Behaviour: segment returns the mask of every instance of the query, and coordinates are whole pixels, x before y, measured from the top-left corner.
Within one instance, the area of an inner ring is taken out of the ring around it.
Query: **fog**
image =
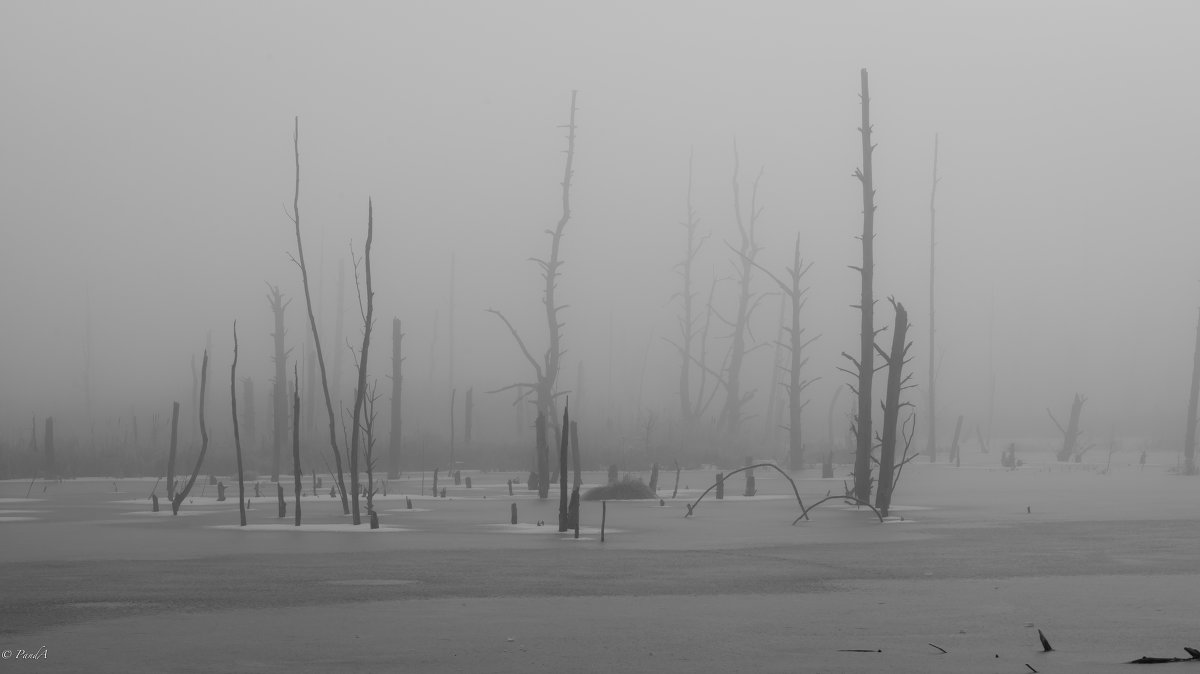
[[[861,227],[859,68],[870,72],[876,189],[876,325],[891,325],[890,295],[910,310],[915,388],[908,396],[920,408],[928,363],[929,208],[934,136],[940,141],[937,205],[938,433],[948,435],[960,413],[971,430],[987,416],[992,371],[996,374],[994,434],[1004,437],[1056,436],[1044,408],[1063,418],[1076,391],[1090,397],[1083,424],[1093,436],[1150,436],[1169,446],[1182,440],[1200,291],[1195,257],[1200,244],[1194,200],[1200,95],[1195,86],[1197,5],[1183,2],[442,3],[5,2],[0,14],[0,437],[20,438],[35,417],[54,415],[64,437],[85,434],[84,355],[90,333],[93,422],[169,413],[172,400],[190,404],[192,367],[211,338],[213,425],[227,425],[232,323],[238,321],[239,375],[255,378],[261,421],[272,370],[267,283],[297,299],[288,310],[288,345],[301,355],[307,330],[290,211],[294,188],[293,119],[299,117],[301,223],[325,348],[343,351],[342,398],[349,405],[351,380],[348,346],[333,344],[339,263],[346,265],[344,337],[357,345],[360,331],[349,252],[365,239],[368,197],[374,201],[376,330],[369,374],[388,389],[392,316],[405,324],[405,410],[418,430],[446,425],[451,389],[475,388],[479,436],[514,437],[513,393],[483,394],[530,377],[530,367],[491,307],[506,314],[538,357],[547,347],[540,270],[529,258],[546,256],[558,216],[570,93],[579,90],[572,209],[562,245],[563,361],[559,390],[574,390],[580,362],[587,372],[579,423],[632,425],[640,412],[659,414],[661,433],[678,414],[677,299],[690,154],[694,173],[693,203],[708,239],[694,268],[701,296],[714,276],[729,279],[737,240],[731,185],[736,141],[744,200],[760,167],[760,264],[783,276],[797,232],[811,269],[802,321],[811,335],[807,421],[813,440],[825,439],[825,416],[836,387],[850,382],[840,353],[856,351]],[[747,356],[748,429],[762,429],[774,349],[770,345]],[[752,323],[756,342],[774,343],[781,309],[775,296],[764,300]],[[716,310],[731,314],[736,287],[728,279],[717,285]],[[709,352],[718,365],[728,329],[714,326]],[[451,257],[455,259],[454,343],[449,342]],[[770,281],[758,273],[754,291],[771,292]]]

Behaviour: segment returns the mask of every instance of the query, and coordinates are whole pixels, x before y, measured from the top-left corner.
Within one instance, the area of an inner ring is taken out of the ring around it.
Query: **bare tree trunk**
[[[1184,449],[1185,463],[1185,474],[1194,476],[1197,472],[1195,458],[1195,453],[1197,422],[1197,406],[1200,399],[1200,318],[1198,318],[1196,334],[1196,342],[1194,354],[1194,361],[1188,410]]]
[[[568,432],[570,428],[569,409],[569,400],[564,406],[562,425],[563,430],[561,437],[559,455],[559,481],[560,493],[558,532],[567,532],[570,523],[569,516],[568,471]]]
[[[234,347],[230,378],[231,408],[236,460],[238,474],[240,526],[246,526],[246,516],[243,465],[237,409],[236,386],[236,370],[238,358],[238,345],[236,329],[236,321],[233,323],[233,335]]]
[[[449,295],[448,336],[448,387],[453,390],[455,386],[455,327],[456,299],[455,295],[456,275],[456,255],[452,251],[450,265]]]
[[[300,458],[300,387],[298,375],[298,366],[294,366],[295,391],[293,397],[293,426],[292,449],[295,504],[294,523],[297,527],[301,525],[301,514],[302,476]],[[318,496],[314,485],[313,497]]]
[[[573,176],[576,125],[575,121],[577,92],[573,90],[571,96],[571,106],[568,126],[566,159],[561,194],[562,208],[561,215],[554,230],[549,232],[552,238],[550,255],[546,260],[534,259],[543,271],[544,289],[544,302],[549,338],[548,346],[541,364],[534,358],[513,326],[502,313],[494,309],[487,310],[497,315],[507,326],[526,359],[533,366],[536,377],[535,382],[520,383],[504,387],[493,392],[516,388],[534,392],[539,414],[544,417],[544,421],[552,425],[558,441],[569,429],[560,429],[554,414],[554,400],[556,396],[556,385],[562,356],[561,333],[562,325],[557,313],[564,307],[557,304],[555,294],[559,269],[563,262],[560,258],[560,250],[564,229],[571,217],[570,202],[570,188]],[[540,476],[544,488],[548,490],[548,475]]]
[[[959,415],[957,419],[955,430],[952,441],[951,450],[951,457],[955,464],[955,468],[960,467],[961,463],[960,452],[960,439],[963,420],[963,416]]]
[[[893,339],[890,355],[885,356],[888,367],[888,376],[886,392],[886,400],[883,406],[884,414],[879,465],[878,487],[876,491],[876,507],[886,518],[890,505],[896,470],[895,452],[897,443],[899,410],[902,406],[900,395],[902,389],[911,377],[903,375],[903,368],[907,360],[907,353],[911,343],[905,342],[909,325],[904,304],[893,302],[895,310],[895,326],[893,330]]]
[[[364,255],[366,302],[365,311],[362,315],[364,324],[362,345],[358,356],[358,373],[351,434],[350,463],[352,498],[352,520],[354,525],[360,524],[358,455],[362,425],[361,420],[367,393],[367,375],[370,340],[373,324],[373,292],[371,266],[371,248],[373,240],[373,204],[369,198],[368,207],[368,224]],[[358,284],[356,264],[355,269],[356,288]],[[364,311],[360,295],[360,312]]]
[[[401,322],[399,318],[393,318],[392,345],[392,387],[391,410],[391,429],[389,441],[389,461],[388,476],[390,480],[400,477],[400,458],[402,446],[402,410],[401,405],[402,383],[402,344],[403,334],[401,330]]]
[[[175,463],[177,448],[178,426],[179,412],[180,406],[178,402],[173,402],[173,406],[171,428],[171,437],[167,465],[167,491],[168,499],[173,501],[175,494]]]
[[[1063,446],[1058,452],[1056,457],[1059,462],[1070,461],[1077,453],[1081,454],[1078,445],[1080,431],[1079,422],[1082,408],[1087,398],[1076,393],[1073,400],[1068,426],[1064,429],[1050,411],[1048,408],[1047,413],[1063,435],[1064,439]]]
[[[335,324],[335,337],[333,359],[333,374],[332,391],[336,392],[341,401],[342,361],[342,347],[345,343],[344,332],[345,260],[339,258],[338,270],[337,297]]]
[[[863,206],[862,265],[859,269],[862,283],[859,309],[861,314],[860,351],[858,360],[851,359],[857,366],[857,381],[858,411],[855,427],[857,442],[854,475],[854,496],[861,501],[869,501],[871,488],[872,420],[872,387],[874,371],[875,332],[873,319],[874,215],[875,211],[872,163],[873,145],[871,141],[870,102],[867,70],[860,70],[861,87],[861,104],[862,168],[854,171],[861,184]]]
[[[468,388],[465,399],[464,412],[464,446],[470,448],[472,441],[473,398],[473,388]]]
[[[274,342],[275,379],[273,397],[273,405],[274,417],[273,421],[272,472],[272,481],[277,482],[279,478],[280,455],[286,438],[288,417],[286,398],[286,362],[290,350],[285,348],[285,311],[292,301],[283,302],[281,292],[277,286],[269,286],[271,292],[267,297],[273,313],[274,321],[274,331],[272,335]]]
[[[740,264],[735,264],[738,286],[737,312],[732,323],[732,340],[722,383],[725,391],[725,400],[718,419],[718,425],[727,436],[731,437],[737,434],[744,416],[744,405],[750,400],[754,392],[743,393],[740,379],[743,362],[747,352],[746,340],[751,316],[762,296],[751,292],[752,270],[755,258],[760,250],[755,238],[755,226],[762,210],[757,205],[758,188],[763,171],[760,170],[754,181],[748,218],[743,218],[741,210],[738,153],[735,143],[733,187],[735,217],[740,235],[740,248],[736,251],[741,258]]]
[[[336,426],[336,417],[332,404],[324,359],[315,315],[313,311],[307,271],[304,257],[300,227],[300,216],[298,208],[300,168],[298,144],[298,116],[295,121],[294,141],[296,172],[296,188],[291,217],[295,227],[298,257],[297,263],[300,269],[305,293],[306,305],[315,348],[317,355],[328,418],[329,439],[337,473],[336,477],[341,497],[344,514],[350,514],[350,509],[344,481],[341,456],[337,443]]]
[[[44,450],[45,474],[47,478],[57,477],[58,472],[55,454],[55,449],[53,431],[53,417],[46,417],[45,422],[43,438]]]
[[[581,464],[577,422],[572,420],[570,424],[570,436],[572,456],[571,457],[571,462],[573,466],[573,474],[574,478],[573,487],[575,491],[578,491],[582,483],[581,472]]]
[[[539,499],[548,499],[549,481],[549,449],[546,426],[546,418],[544,413],[540,412],[535,422],[536,433],[537,453],[538,493]]]
[[[936,397],[935,322],[935,229],[936,217],[935,202],[937,185],[939,181],[937,168],[938,160],[938,137],[935,133],[932,187],[930,197],[930,255],[929,278],[929,337],[928,392],[929,415],[926,452],[931,462],[935,462],[937,454],[936,435]]]
[[[208,436],[204,416],[204,404],[206,388],[206,377],[208,362],[208,352],[205,350],[202,362],[200,378],[199,411],[199,427],[202,440],[201,449],[194,468],[187,482],[182,490],[176,493],[172,501],[172,509],[173,515],[177,515],[180,506],[191,490],[200,471],[208,445]]]

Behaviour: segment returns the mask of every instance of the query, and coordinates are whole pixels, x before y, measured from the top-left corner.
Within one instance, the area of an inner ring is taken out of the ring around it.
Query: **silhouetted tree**
[[[898,434],[899,413],[901,408],[911,404],[900,400],[901,390],[907,387],[912,375],[903,373],[904,366],[908,361],[907,354],[912,342],[905,342],[909,326],[907,312],[902,304],[889,299],[895,311],[895,321],[891,351],[887,353],[876,347],[887,365],[888,375],[885,401],[883,405],[883,424],[879,465],[879,478],[876,493],[876,507],[883,516],[887,516],[893,490],[896,465],[895,458]]]
[[[1063,427],[1047,407],[1047,412],[1052,421],[1063,435],[1063,446],[1057,453],[1056,457],[1059,462],[1071,461],[1074,456],[1077,461],[1091,446],[1079,448],[1080,426],[1080,417],[1082,408],[1087,398],[1076,393],[1074,397],[1067,427]]]
[[[853,363],[854,371],[846,370],[858,379],[852,389],[858,397],[857,414],[854,425],[856,440],[853,495],[860,501],[869,501],[871,487],[871,456],[873,447],[872,424],[872,380],[876,369],[874,365],[875,337],[877,333],[873,322],[874,216],[875,211],[872,160],[874,146],[871,141],[870,102],[867,70],[863,68],[860,72],[861,90],[861,109],[862,167],[855,170],[854,175],[861,183],[863,208],[862,253],[862,265],[853,268],[859,271],[861,278],[861,299],[857,307],[860,311],[861,323],[859,358],[855,358],[844,352],[841,354]]]
[[[357,356],[357,382],[353,414],[353,424],[351,433],[350,458],[351,487],[353,494],[352,516],[354,525],[360,525],[358,456],[362,425],[361,421],[368,392],[367,387],[367,375],[370,341],[373,325],[373,292],[371,266],[371,249],[373,238],[373,204],[369,198],[368,207],[368,226],[363,258],[365,282],[365,307],[358,275],[359,263],[354,263],[355,285],[359,292],[359,307],[363,325],[363,335],[362,344]]]
[[[295,120],[294,142],[296,174],[293,210],[289,216],[294,225],[297,243],[297,256],[292,259],[300,269],[311,331],[317,356],[325,402],[327,411],[330,448],[335,460],[337,482],[341,497],[344,514],[350,514],[350,509],[344,481],[341,454],[337,444],[336,419],[331,399],[324,358],[315,316],[313,310],[307,270],[302,245],[299,205],[300,165],[298,143],[298,116]]]
[[[1197,471],[1195,459],[1195,452],[1197,421],[1197,408],[1200,397],[1200,317],[1198,317],[1193,369],[1188,409],[1184,451],[1185,461],[1185,474],[1194,475]]]
[[[555,390],[563,351],[561,344],[561,330],[563,325],[558,312],[565,307],[557,303],[555,293],[561,265],[560,248],[565,227],[571,217],[570,202],[570,188],[573,175],[575,140],[576,91],[572,91],[569,121],[567,125],[567,150],[561,192],[562,212],[555,229],[549,232],[551,236],[551,250],[548,259],[534,259],[542,270],[545,285],[543,299],[549,336],[548,346],[541,362],[534,358],[511,323],[499,310],[488,309],[502,320],[514,338],[527,361],[533,366],[535,375],[534,382],[520,382],[491,392],[498,392],[514,388],[521,389],[525,395],[534,394],[539,414],[554,424],[554,400],[560,393]],[[544,488],[539,490],[541,497],[545,498],[543,491],[548,490],[549,475],[539,469],[539,478]],[[567,432],[556,427],[556,433]]]
[[[235,452],[238,475],[240,526],[246,526],[246,514],[244,484],[244,475],[237,409],[236,386],[236,370],[238,358],[238,345],[236,329],[236,321],[233,323],[233,339],[234,345],[230,379],[232,425],[235,444]]]
[[[718,418],[718,425],[729,437],[737,434],[744,416],[744,405],[754,396],[754,391],[742,392],[741,373],[744,360],[750,349],[747,345],[751,316],[764,296],[752,291],[752,270],[757,254],[761,249],[755,238],[756,225],[762,210],[757,204],[757,195],[763,171],[760,170],[753,183],[748,217],[743,217],[741,204],[739,174],[739,158],[735,142],[734,153],[734,169],[732,181],[735,218],[741,241],[737,250],[730,246],[740,259],[734,261],[735,277],[738,289],[736,312],[732,320],[723,319],[731,329],[731,344],[726,361],[726,366],[720,380],[725,393],[724,404]]]
[[[273,391],[273,439],[271,465],[272,469],[272,481],[277,482],[279,478],[280,455],[287,435],[288,414],[287,407],[286,361],[291,349],[285,348],[285,340],[284,313],[291,301],[284,302],[279,287],[268,285],[270,292],[267,299],[272,310],[274,321],[274,333],[273,331],[275,377]]]
[[[172,513],[176,516],[183,501],[187,496],[193,486],[202,466],[208,445],[208,435],[204,417],[205,405],[206,377],[208,362],[208,352],[205,350],[202,363],[200,377],[199,412],[199,425],[202,441],[201,448],[194,468],[183,489],[177,492],[172,500]]]
[[[391,427],[389,439],[388,470],[389,480],[400,476],[400,458],[402,447],[402,413],[401,402],[403,377],[402,376],[402,340],[404,335],[401,329],[401,322],[399,318],[393,318],[392,345],[392,368]]]

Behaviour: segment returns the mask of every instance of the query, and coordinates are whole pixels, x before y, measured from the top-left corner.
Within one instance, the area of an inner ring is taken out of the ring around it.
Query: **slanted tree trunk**
[[[907,353],[911,344],[905,341],[909,326],[906,311],[902,303],[893,302],[895,317],[892,346],[889,356],[880,352],[887,362],[888,374],[881,443],[878,485],[876,492],[876,507],[885,518],[890,506],[895,477],[899,411],[904,404],[899,400],[901,392],[912,375],[903,375],[903,368],[907,360]]]
[[[173,501],[175,494],[175,462],[177,450],[178,424],[180,405],[178,402],[173,402],[170,445],[167,464],[167,473],[166,477],[167,483],[167,491],[168,499]]]
[[[294,366],[294,374],[295,384],[293,398],[293,426],[292,449],[295,505],[294,522],[297,527],[301,525],[301,515],[302,475],[300,459],[300,435],[299,431],[300,421],[300,388],[298,376],[298,367]],[[317,496],[316,489],[314,484],[313,497]]]
[[[368,220],[367,235],[364,250],[365,290],[366,302],[363,309],[361,295],[359,306],[364,326],[362,343],[358,356],[358,371],[351,436],[350,459],[351,486],[353,494],[352,519],[353,525],[360,525],[358,453],[360,445],[362,425],[361,421],[367,396],[367,376],[370,341],[374,319],[373,314],[373,292],[371,266],[371,250],[373,239],[373,203],[369,198],[368,205]],[[355,282],[358,287],[357,264],[355,264]]]
[[[960,467],[961,463],[960,454],[960,439],[963,420],[963,416],[959,415],[957,419],[955,430],[952,441],[951,448],[951,457],[955,464],[955,467]]]
[[[389,440],[389,450],[388,479],[397,479],[400,475],[400,460],[402,445],[402,410],[401,406],[402,384],[402,340],[404,335],[401,330],[401,322],[399,318],[394,318],[392,336],[392,386],[391,409],[391,430]]]
[[[300,225],[300,215],[298,207],[300,176],[300,168],[298,144],[298,116],[295,120],[294,143],[296,172],[295,193],[291,218],[295,228],[297,243],[297,264],[300,269],[306,302],[306,306],[321,375],[322,387],[327,410],[330,447],[335,460],[336,478],[341,497],[344,514],[350,514],[350,509],[344,481],[341,455],[337,442],[336,422],[337,418],[334,412],[320,339],[313,307],[303,249]],[[338,320],[340,332],[340,314]]]
[[[861,278],[861,297],[859,306],[861,321],[859,358],[848,357],[856,366],[858,406],[855,425],[856,443],[853,495],[861,501],[869,501],[871,488],[871,458],[873,445],[872,424],[872,381],[874,373],[875,330],[873,321],[874,215],[875,211],[872,160],[874,146],[871,141],[870,102],[867,70],[860,70],[861,89],[861,107],[862,167],[854,172],[862,187],[863,216],[862,247],[862,265],[858,268]]]
[[[1194,476],[1197,472],[1195,457],[1197,423],[1197,407],[1200,400],[1200,318],[1198,318],[1196,334],[1196,340],[1193,369],[1187,419],[1187,425],[1184,450],[1185,462],[1185,474]]]
[[[183,501],[187,497],[199,474],[208,445],[208,435],[204,415],[204,404],[206,389],[206,376],[208,361],[208,352],[205,350],[202,362],[200,378],[199,409],[199,426],[202,442],[200,451],[194,468],[183,489],[177,492],[172,500],[172,513],[176,516]]]
[[[1081,453],[1078,443],[1080,434],[1080,427],[1079,422],[1082,408],[1087,398],[1076,393],[1074,397],[1067,427],[1064,429],[1048,408],[1047,413],[1063,435],[1064,440],[1062,448],[1057,452],[1056,459],[1061,462],[1070,461],[1077,453]]]
[[[932,187],[930,197],[930,230],[929,297],[929,335],[928,368],[928,411],[929,415],[926,452],[931,463],[936,461],[937,452],[936,437],[936,392],[935,323],[935,231],[936,215],[935,202],[937,185],[939,181],[937,166],[938,162],[938,137],[935,133]]]
[[[569,511],[568,478],[568,445],[570,424],[569,413],[569,400],[564,406],[562,425],[563,432],[561,436],[559,455],[559,486],[560,490],[559,517],[559,532],[566,532],[570,526]]]
[[[243,465],[237,409],[236,386],[236,370],[238,358],[238,346],[236,330],[236,321],[234,321],[233,330],[234,347],[230,378],[232,424],[235,444],[235,452],[238,476],[238,485],[240,526],[246,526],[246,515]]]

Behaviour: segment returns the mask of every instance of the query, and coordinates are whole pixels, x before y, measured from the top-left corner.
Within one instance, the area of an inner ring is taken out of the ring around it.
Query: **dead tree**
[[[455,407],[456,389],[452,389],[449,408],[449,430],[450,470],[452,475],[456,469],[456,463],[454,458],[455,450]]]
[[[298,116],[295,120],[294,142],[296,174],[293,208],[289,216],[294,225],[297,243],[297,256],[292,259],[300,269],[311,331],[317,356],[325,402],[327,411],[330,448],[334,457],[337,474],[336,478],[341,497],[344,514],[350,514],[350,509],[344,481],[341,454],[337,444],[336,417],[332,404],[323,353],[314,312],[303,250],[300,223],[300,215],[298,207],[300,176],[300,168],[298,144]]]
[[[938,137],[935,133],[932,184],[929,209],[930,215],[930,231],[929,298],[929,350],[928,373],[928,412],[929,416],[927,436],[927,453],[931,462],[936,461],[936,396],[935,381],[936,377],[935,348],[935,236],[936,211],[935,206],[936,191],[939,180],[937,166],[938,162]]]
[[[367,394],[364,413],[363,428],[365,439],[364,453],[368,482],[366,490],[367,508],[368,513],[372,518],[372,528],[377,528],[377,517],[374,511],[374,496],[377,492],[374,482],[374,471],[377,458],[374,451],[376,437],[374,432],[376,416],[376,403],[379,397],[377,390],[377,382],[373,382],[370,390]]]
[[[256,436],[256,421],[254,399],[254,387],[252,378],[248,377],[242,379],[243,387],[243,412],[246,429],[252,445]]]
[[[562,426],[564,430],[561,436],[559,455],[559,479],[560,495],[558,532],[567,532],[570,522],[568,484],[568,445],[570,424],[569,413],[569,398],[564,407]]]
[[[465,398],[464,411],[464,447],[470,448],[472,441],[473,402],[473,388],[468,388]]]
[[[168,499],[173,501],[175,493],[175,462],[177,450],[178,427],[178,423],[180,404],[177,402],[173,402],[170,445],[167,464],[167,473],[166,477],[167,483],[167,491]]]
[[[279,288],[268,284],[270,292],[267,298],[273,314],[274,322],[274,333],[273,331],[275,376],[273,391],[273,439],[271,464],[272,468],[272,481],[277,482],[279,478],[280,455],[287,433],[288,418],[286,389],[286,361],[292,349],[285,348],[285,311],[292,301],[283,302],[282,294]]]
[[[47,478],[52,478],[57,476],[57,466],[56,462],[53,429],[53,417],[46,417],[44,425],[43,443],[44,455],[44,464],[45,474]]]
[[[392,345],[392,368],[391,427],[389,441],[388,470],[388,479],[394,479],[400,477],[400,458],[402,446],[402,415],[401,400],[403,379],[402,374],[402,340],[404,336],[401,330],[401,322],[399,318],[393,318]]]
[[[549,482],[549,447],[547,438],[546,415],[540,411],[535,421],[536,439],[537,488],[539,500],[548,498]]]
[[[571,450],[572,454],[571,459],[571,463],[573,467],[573,489],[577,492],[580,488],[582,483],[581,472],[580,453],[577,422],[572,420],[569,428],[570,432]]]
[[[1194,476],[1197,472],[1195,458],[1195,452],[1197,421],[1197,406],[1200,399],[1200,318],[1198,318],[1196,334],[1196,342],[1194,354],[1194,360],[1187,419],[1187,425],[1184,450],[1185,462],[1185,474]]]
[[[755,236],[756,224],[762,212],[756,201],[763,170],[760,170],[753,183],[748,217],[743,217],[741,203],[739,175],[739,158],[735,142],[734,153],[734,169],[732,183],[735,218],[741,241],[737,250],[730,246],[740,259],[734,262],[735,275],[738,291],[736,310],[733,321],[717,316],[731,328],[731,342],[723,375],[720,379],[725,393],[724,404],[718,418],[718,426],[726,435],[731,437],[737,434],[744,416],[744,407],[754,395],[754,391],[742,392],[741,373],[744,360],[751,348],[747,346],[747,338],[754,339],[750,333],[750,318],[762,299],[763,295],[752,292],[752,271],[755,259],[761,248],[757,243]]]
[[[671,344],[679,351],[681,358],[679,389],[683,433],[685,441],[702,413],[701,406],[704,399],[703,384],[694,401],[692,392],[691,373],[694,366],[692,351],[694,342],[699,333],[698,318],[694,311],[693,266],[701,248],[708,236],[698,236],[699,221],[692,203],[693,169],[693,155],[689,151],[687,198],[686,203],[686,220],[681,223],[686,233],[685,255],[676,268],[682,279],[682,288],[678,295],[682,304],[682,314],[679,318],[680,342]]]
[[[177,515],[178,511],[194,484],[201,469],[208,445],[208,435],[204,417],[204,404],[206,388],[206,377],[208,362],[208,352],[205,350],[202,362],[200,378],[199,409],[199,426],[202,442],[200,451],[194,468],[183,489],[177,492],[172,500],[172,514]]]
[[[887,365],[888,375],[885,401],[883,405],[883,423],[879,464],[879,475],[876,493],[876,508],[887,517],[894,485],[894,476],[896,467],[895,452],[897,444],[899,413],[901,408],[911,404],[899,400],[902,390],[907,387],[912,374],[904,375],[903,369],[908,360],[907,353],[912,344],[905,341],[909,326],[907,313],[903,305],[889,298],[895,311],[895,320],[892,345],[890,353],[884,353],[881,348],[875,347]]]
[[[851,387],[858,398],[857,415],[854,425],[856,440],[853,494],[860,501],[868,501],[871,489],[871,462],[873,445],[872,424],[872,382],[875,371],[874,360],[875,344],[873,280],[874,260],[874,215],[875,211],[872,160],[874,146],[871,141],[870,102],[867,70],[860,70],[861,89],[861,124],[859,129],[862,137],[862,167],[855,170],[854,175],[861,183],[863,208],[862,255],[862,266],[850,266],[861,274],[861,299],[857,307],[860,311],[861,322],[859,358],[855,358],[844,352],[843,356],[853,363],[854,371],[844,370],[857,377],[857,385]]]
[[[554,230],[547,230],[551,237],[551,250],[548,259],[533,259],[541,267],[545,286],[543,299],[549,336],[548,346],[541,362],[534,358],[513,326],[502,313],[494,309],[487,310],[497,315],[506,325],[527,361],[533,366],[535,375],[534,382],[520,382],[491,392],[497,392],[515,388],[521,389],[524,397],[534,394],[539,414],[556,426],[555,431],[560,435],[568,430],[557,428],[554,411],[554,399],[561,393],[555,391],[562,356],[561,335],[563,325],[558,314],[566,306],[557,304],[555,294],[561,264],[560,250],[564,229],[571,216],[570,203],[570,189],[573,173],[576,125],[575,121],[577,92],[572,90],[569,120],[567,126],[567,151],[561,190],[562,212]],[[540,497],[545,498],[548,487],[548,476],[539,472],[542,486],[539,490]],[[541,450],[539,445],[539,464]]]
[[[1056,459],[1061,462],[1071,461],[1074,456],[1076,461],[1090,447],[1079,449],[1079,438],[1081,434],[1079,422],[1082,408],[1087,398],[1076,393],[1074,397],[1067,427],[1063,428],[1048,407],[1047,412],[1052,421],[1063,435],[1064,440],[1062,448],[1057,452]]]
[[[246,526],[246,514],[244,484],[244,475],[237,409],[236,386],[236,370],[238,358],[238,346],[236,328],[236,321],[233,322],[233,339],[234,345],[230,379],[231,403],[232,420],[236,460],[238,474],[240,526]]]
[[[803,466],[802,411],[807,402],[800,402],[803,392],[815,379],[803,379],[800,372],[808,360],[804,355],[804,349],[818,337],[806,338],[800,322],[800,313],[807,300],[808,288],[801,288],[802,279],[811,267],[812,263],[805,264],[800,255],[800,237],[797,233],[794,249],[792,265],[788,269],[788,283],[782,280],[760,265],[753,264],[769,276],[777,285],[790,303],[790,327],[784,328],[789,338],[784,346],[790,353],[789,376],[787,387],[789,402],[789,465],[792,470],[800,470]]]
[[[293,428],[292,449],[295,504],[294,522],[297,527],[301,525],[301,514],[302,476],[300,458],[300,435],[299,431],[300,419],[300,387],[298,375],[298,366],[294,366],[294,377],[295,383],[293,397]],[[316,490],[314,485],[313,497],[317,497]]]
[[[959,415],[957,419],[951,446],[950,455],[951,460],[955,463],[955,467],[960,467],[961,463],[960,450],[960,440],[963,421],[963,415]]]
[[[359,293],[358,300],[361,318],[363,322],[363,336],[360,350],[357,355],[357,382],[354,406],[349,461],[353,496],[352,519],[353,525],[360,525],[358,455],[359,451],[362,425],[361,420],[367,395],[367,375],[370,340],[374,321],[373,308],[373,292],[371,266],[371,250],[373,239],[373,204],[369,198],[368,205],[368,220],[367,235],[362,258],[365,278],[365,308],[358,273],[359,265],[357,260],[354,265],[355,285]]]

